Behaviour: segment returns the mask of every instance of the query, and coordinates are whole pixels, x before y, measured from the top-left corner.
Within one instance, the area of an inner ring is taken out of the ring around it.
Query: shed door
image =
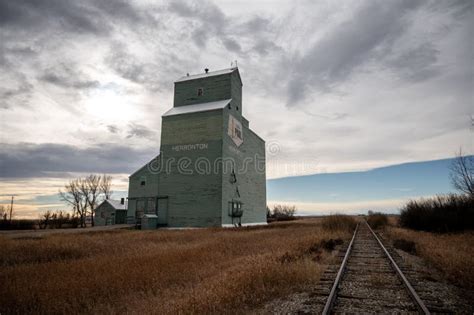
[[[157,209],[158,223],[160,225],[167,225],[168,221],[168,198],[158,198],[158,205]]]
[[[116,211],[115,222],[115,224],[125,224],[126,220],[126,216],[127,212],[125,211]]]

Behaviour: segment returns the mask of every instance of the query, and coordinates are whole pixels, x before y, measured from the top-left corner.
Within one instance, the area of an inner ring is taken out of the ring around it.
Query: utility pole
[[[14,196],[12,196],[10,210],[10,225],[12,221],[12,219],[13,206],[14,200]]]

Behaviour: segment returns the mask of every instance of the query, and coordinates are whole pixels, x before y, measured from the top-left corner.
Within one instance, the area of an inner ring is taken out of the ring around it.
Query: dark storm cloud
[[[200,48],[205,48],[207,43],[210,38],[215,37],[219,39],[222,44],[227,50],[238,53],[242,51],[241,47],[237,40],[231,37],[229,27],[232,22],[230,18],[226,16],[222,10],[216,4],[209,2],[195,2],[173,1],[168,7],[169,12],[173,13],[190,21],[196,21],[197,26],[192,33],[191,40]]]
[[[17,0],[13,1],[5,0],[0,0],[0,64],[2,68],[0,79],[10,84],[3,84],[0,88],[0,108],[7,108],[25,106],[29,106],[30,97],[37,83],[48,83],[67,90],[63,95],[72,95],[81,90],[100,86],[98,81],[87,77],[81,72],[81,65],[70,64],[74,57],[62,59],[62,55],[57,55],[56,48],[63,49],[76,42],[78,37],[84,40],[110,35],[114,29],[125,27],[137,28],[142,25],[157,25],[151,13],[131,4],[124,0],[85,0],[81,1],[65,0]]]
[[[152,130],[142,125],[134,123],[130,123],[128,127],[128,133],[127,138],[134,138],[132,137],[149,139],[151,140],[156,138],[156,133]]]
[[[8,40],[4,38],[4,43],[0,47],[0,65],[6,69],[12,69],[12,64],[11,59],[18,59],[23,60],[26,58],[31,58],[37,55],[38,51],[37,51],[32,47],[25,45],[22,43],[12,43]]]
[[[337,26],[321,40],[317,42],[309,51],[290,64],[292,73],[288,88],[289,104],[293,104],[303,99],[308,91],[314,89],[324,92],[328,92],[340,83],[345,81],[360,66],[374,57],[377,48],[385,50],[403,33],[410,21],[409,14],[418,8],[424,2],[413,0],[381,2],[370,1],[362,5],[354,14],[353,18]]]
[[[115,125],[109,125],[108,124],[107,129],[110,133],[117,134],[119,132],[119,128]]]
[[[259,55],[264,56],[268,55],[269,53],[276,52],[281,52],[282,48],[271,41],[263,38],[259,40],[258,40],[252,48],[252,50],[258,53]]]
[[[196,21],[198,26],[196,28],[193,32],[191,38],[198,47],[202,48],[206,47],[207,42],[213,35],[220,39],[223,43],[228,40],[225,34],[226,22],[225,24],[226,19],[225,14],[221,11],[219,7],[212,3],[208,2],[194,2],[174,1],[169,5],[168,9],[170,12],[187,19]]]
[[[158,91],[163,85],[168,84],[169,79],[161,75],[165,70],[157,64],[148,62],[144,62],[137,57],[128,52],[126,45],[121,43],[112,43],[109,54],[105,59],[106,64],[112,68],[118,75],[132,82],[142,85],[151,91]]]
[[[467,17],[471,17],[474,12],[474,2],[471,0],[453,0],[451,1],[434,1],[429,4],[428,9],[437,12],[450,12],[455,19],[459,19]]]
[[[24,75],[20,74],[16,74],[16,79],[13,81],[18,84],[13,88],[7,88],[0,85],[0,108],[4,109],[8,109],[14,106],[28,106],[28,101],[34,88],[34,87]]]
[[[13,1],[5,0],[0,0],[0,26],[8,29],[15,30],[20,29],[35,32],[43,31],[49,27],[55,27],[65,31],[83,33],[92,33],[97,35],[109,33],[111,26],[109,22],[126,20],[129,23],[135,23],[143,19],[143,15],[135,8],[125,1],[116,0],[82,1],[48,0],[37,1],[35,0],[17,0]]]
[[[70,88],[78,90],[98,87],[101,84],[95,80],[91,80],[84,76],[79,70],[73,69],[73,67],[61,64],[54,67],[47,69],[43,75],[38,78],[39,80],[61,87],[66,88]]]
[[[1,144],[0,149],[0,178],[19,178],[50,177],[53,173],[56,177],[69,172],[94,173],[131,173],[148,161],[157,153],[153,150],[145,149],[136,149],[126,146],[115,144],[99,144],[95,146],[86,148],[80,148],[64,144],[41,144],[20,143],[16,144]]]
[[[227,50],[235,52],[239,52],[241,51],[241,47],[237,41],[233,39],[229,38],[227,38],[223,40],[223,44]]]
[[[434,76],[441,72],[440,70],[436,65],[439,53],[439,50],[436,49],[432,43],[425,43],[408,51],[387,60],[387,66],[390,67],[399,73],[402,78],[412,82],[421,81]]]
[[[196,10],[189,5],[183,1],[173,1],[169,6],[169,10],[172,12],[176,13],[181,16],[186,17],[192,17],[196,11]]]
[[[270,19],[258,16],[256,16],[243,23],[240,27],[241,30],[245,32],[255,33],[258,32],[269,31],[271,27],[271,21]]]

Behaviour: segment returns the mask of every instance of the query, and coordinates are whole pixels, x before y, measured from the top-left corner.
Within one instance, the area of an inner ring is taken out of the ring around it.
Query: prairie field
[[[320,219],[308,219],[274,224],[264,227],[229,229],[159,230],[149,231],[122,230],[73,234],[59,234],[49,235],[41,239],[12,239],[0,237],[0,314],[21,313],[49,314],[56,313],[233,313],[248,312],[268,301],[303,289],[309,285],[318,281],[320,275],[332,258],[333,245],[351,237],[351,228],[322,226]]]
[[[435,267],[444,273],[449,281],[460,286],[473,289],[474,285],[474,232],[470,231],[461,233],[441,234],[411,230],[403,228],[391,226],[386,229],[387,236],[392,240],[401,240],[415,243],[416,254]]]

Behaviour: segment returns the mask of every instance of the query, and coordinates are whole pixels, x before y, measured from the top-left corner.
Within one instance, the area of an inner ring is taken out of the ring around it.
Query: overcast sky
[[[187,73],[200,73],[206,67],[215,70],[229,67],[237,59],[244,86],[243,110],[253,129],[269,144],[267,176],[271,178],[292,175],[361,170],[403,162],[429,160],[450,157],[461,147],[468,153],[474,153],[473,129],[474,105],[473,1],[333,1],[194,1],[44,0],[0,0],[0,73],[1,157],[2,196],[16,194],[25,203],[24,212],[34,213],[37,209],[33,198],[55,193],[66,179],[80,173],[105,172],[115,175],[117,190],[126,190],[127,175],[158,153],[162,113],[172,106],[173,81]]]

